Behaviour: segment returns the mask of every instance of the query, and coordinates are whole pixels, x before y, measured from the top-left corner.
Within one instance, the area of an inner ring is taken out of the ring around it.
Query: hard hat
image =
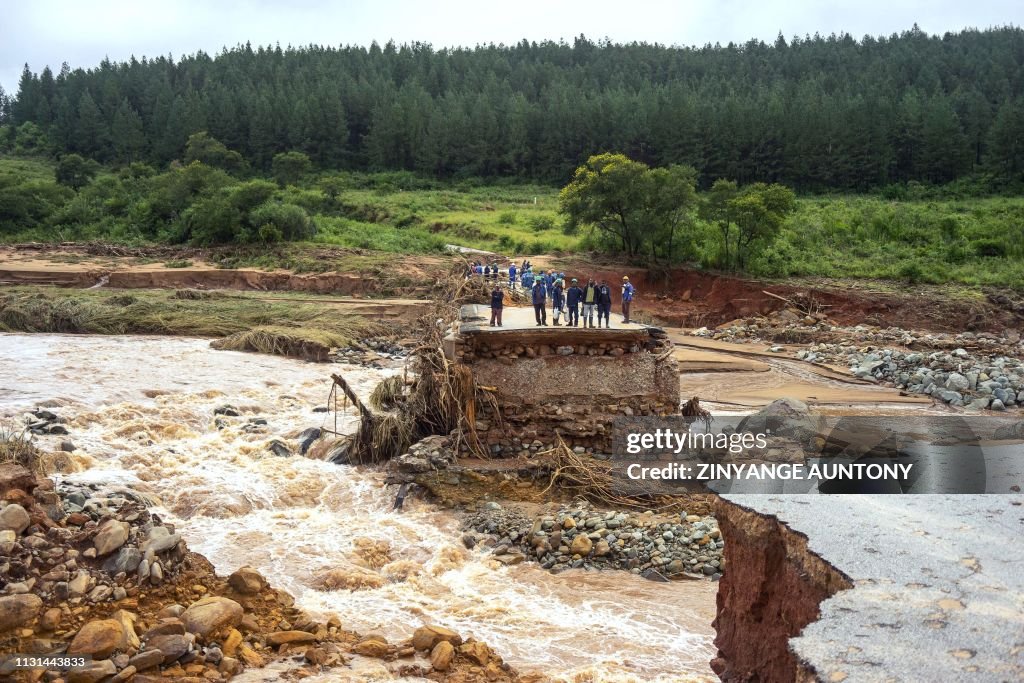
[[[627,281],[629,280],[628,276],[623,276],[623,281]]]

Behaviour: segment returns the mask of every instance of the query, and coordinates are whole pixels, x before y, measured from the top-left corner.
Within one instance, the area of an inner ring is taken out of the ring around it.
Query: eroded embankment
[[[715,621],[717,656],[711,662],[712,668],[724,682],[814,680],[813,675],[802,668],[789,648],[789,640],[819,616],[819,606],[822,601],[838,592],[852,587],[850,579],[808,549],[806,537],[791,530],[774,517],[763,515],[719,498],[713,508],[725,541],[725,560],[729,569],[719,583]]]

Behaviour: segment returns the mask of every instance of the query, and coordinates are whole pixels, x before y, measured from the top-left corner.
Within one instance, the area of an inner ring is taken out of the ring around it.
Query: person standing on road
[[[503,299],[504,295],[499,284],[496,283],[491,293],[491,315],[490,326],[502,326]]]
[[[553,326],[561,326],[560,317],[564,307],[565,303],[563,288],[563,280],[559,278],[555,280],[552,290],[552,298]]]
[[[578,280],[574,277],[571,281],[571,285],[566,292],[567,309],[567,326],[577,327],[579,323],[579,308],[583,295],[583,290],[578,285]]]
[[[516,265],[513,261],[509,266],[508,270],[509,278],[509,286],[511,291],[515,291],[516,279],[517,273],[517,269]]]
[[[534,276],[531,270],[527,267],[523,272],[521,280],[522,285],[524,289],[528,291],[532,289],[534,282]]]
[[[546,315],[546,288],[543,276],[537,278],[533,285],[532,294],[532,302],[535,310],[536,326],[547,326]]]
[[[629,281],[628,275],[623,277],[622,294],[622,306],[623,322],[628,325],[631,321],[630,316],[630,311],[631,303],[635,295],[635,288]]]
[[[592,277],[590,277],[586,287],[583,291],[583,328],[589,327],[593,328],[594,311],[597,300],[597,288]]]
[[[597,327],[600,328],[602,318],[604,319],[606,328],[610,328],[610,312],[612,303],[611,290],[605,279],[602,279],[598,287],[597,294],[597,314],[598,320]]]

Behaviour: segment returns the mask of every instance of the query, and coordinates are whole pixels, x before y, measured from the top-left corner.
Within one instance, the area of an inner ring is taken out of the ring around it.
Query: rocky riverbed
[[[158,666],[173,679],[225,677],[215,651],[239,661],[246,680],[279,680],[312,672],[314,680],[353,681],[402,679],[471,680],[507,663],[522,680],[675,681],[709,680],[715,584],[707,580],[669,584],[649,581],[627,571],[543,570],[537,562],[499,563],[485,543],[467,550],[459,516],[412,495],[398,511],[384,472],[332,464],[309,451],[300,457],[309,430],[336,424],[322,413],[333,367],[268,356],[210,350],[206,340],[40,335],[0,335],[0,353],[18,354],[19,363],[0,363],[0,385],[17,389],[0,395],[0,421],[6,427],[44,420],[32,411],[49,410],[69,433],[31,435],[58,473],[55,486],[37,485],[30,496],[51,492],[59,502],[65,517],[53,523],[74,541],[60,544],[52,565],[34,559],[30,571],[0,583],[0,597],[35,594],[41,602],[20,624],[0,637],[4,652],[18,651],[37,639],[59,648],[71,643],[86,623],[110,620],[119,609],[133,615],[140,648],[112,652],[116,677],[122,664],[150,648],[146,634],[180,607],[182,613],[204,598],[224,598],[242,606],[242,619],[234,628],[266,667],[262,671],[226,649],[226,635],[174,634],[193,638],[191,652]],[[441,673],[432,660],[433,648],[417,650],[411,639],[423,627],[450,629],[466,642],[486,643],[497,654],[482,665],[453,643],[453,668]],[[52,570],[67,572],[70,584],[86,568],[86,593],[67,596],[72,616],[53,632],[42,630],[41,617],[63,604],[52,591],[62,573],[43,581]],[[129,527],[124,544],[107,554],[85,557],[103,526]],[[343,370],[362,397],[393,370],[351,366]],[[248,566],[268,584],[257,599],[237,592],[228,579]],[[151,534],[181,537],[172,549],[156,552],[141,583],[139,570]],[[17,535],[18,554],[38,543],[59,532],[31,525]],[[327,636],[277,644],[283,632],[323,633]],[[337,417],[340,431],[352,431],[359,417],[352,410]],[[34,579],[30,593],[3,593],[5,585]],[[122,554],[124,566],[111,576],[102,566]],[[335,646],[340,659],[318,664],[316,649],[333,656]],[[256,631],[244,629],[250,615],[256,620]],[[136,666],[136,677],[157,674]],[[43,515],[54,498],[39,503]],[[155,585],[153,559],[160,567]]]
[[[1018,330],[1007,330],[1002,334],[965,332],[958,334],[931,333],[891,327],[881,328],[865,325],[839,327],[823,315],[802,313],[793,309],[784,309],[769,316],[760,316],[729,322],[714,329],[700,328],[693,335],[724,341],[767,345],[767,350],[777,353],[792,353],[798,360],[846,367],[856,377],[917,395],[928,395],[940,403],[977,410],[1002,411],[1024,405],[1024,343]]]
[[[291,594],[273,589],[259,572],[242,566],[225,579],[217,576],[206,558],[189,551],[180,533],[149,510],[145,498],[121,486],[107,491],[98,485],[53,485],[53,481],[12,462],[0,467],[0,650],[24,654],[86,656],[89,663],[66,671],[14,671],[10,661],[0,667],[4,680],[45,680],[71,683],[228,680],[246,668],[262,668],[272,660],[287,659],[293,675],[306,676],[349,662],[356,656],[399,662],[403,674],[455,681],[513,681],[519,678],[487,645],[437,625],[425,624],[403,641],[391,642],[380,633],[361,636],[345,628],[334,614],[321,621],[295,606]]]
[[[670,516],[649,511],[642,513],[595,509],[587,505],[563,506],[554,511],[538,514],[527,514],[513,506],[503,506],[495,502],[487,502],[466,519],[463,543],[471,549],[481,545],[488,548],[496,560],[504,564],[514,564],[527,560],[537,561],[544,568],[557,572],[569,569],[621,569],[657,582],[677,578],[720,578],[725,568],[723,556],[724,541],[714,517],[682,514]]]

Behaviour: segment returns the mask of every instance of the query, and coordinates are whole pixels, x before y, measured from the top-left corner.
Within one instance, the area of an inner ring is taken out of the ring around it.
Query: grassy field
[[[586,233],[566,235],[558,210],[558,188],[528,184],[438,183],[402,173],[313,176],[295,186],[272,188],[271,201],[303,208],[312,218],[316,234],[305,242],[245,243],[218,262],[224,267],[251,266],[308,272],[338,267],[319,256],[317,249],[339,247],[362,249],[344,267],[354,272],[393,271],[394,254],[442,254],[450,244],[513,255],[587,252],[595,242]],[[1024,288],[1024,197],[894,200],[873,196],[800,197],[797,211],[787,219],[780,234],[749,261],[748,274],[767,277],[881,278],[910,283],[953,283]],[[196,198],[239,194],[247,184],[212,168],[191,176],[179,170],[142,178],[108,170],[77,192],[55,184],[49,161],[0,158],[0,241],[101,241],[140,245],[172,242]],[[685,231],[690,241],[690,264],[712,269],[719,260],[719,232],[694,216]],[[165,206],[164,217],[154,225],[153,206]],[[168,262],[168,266],[183,266],[188,261]]]

